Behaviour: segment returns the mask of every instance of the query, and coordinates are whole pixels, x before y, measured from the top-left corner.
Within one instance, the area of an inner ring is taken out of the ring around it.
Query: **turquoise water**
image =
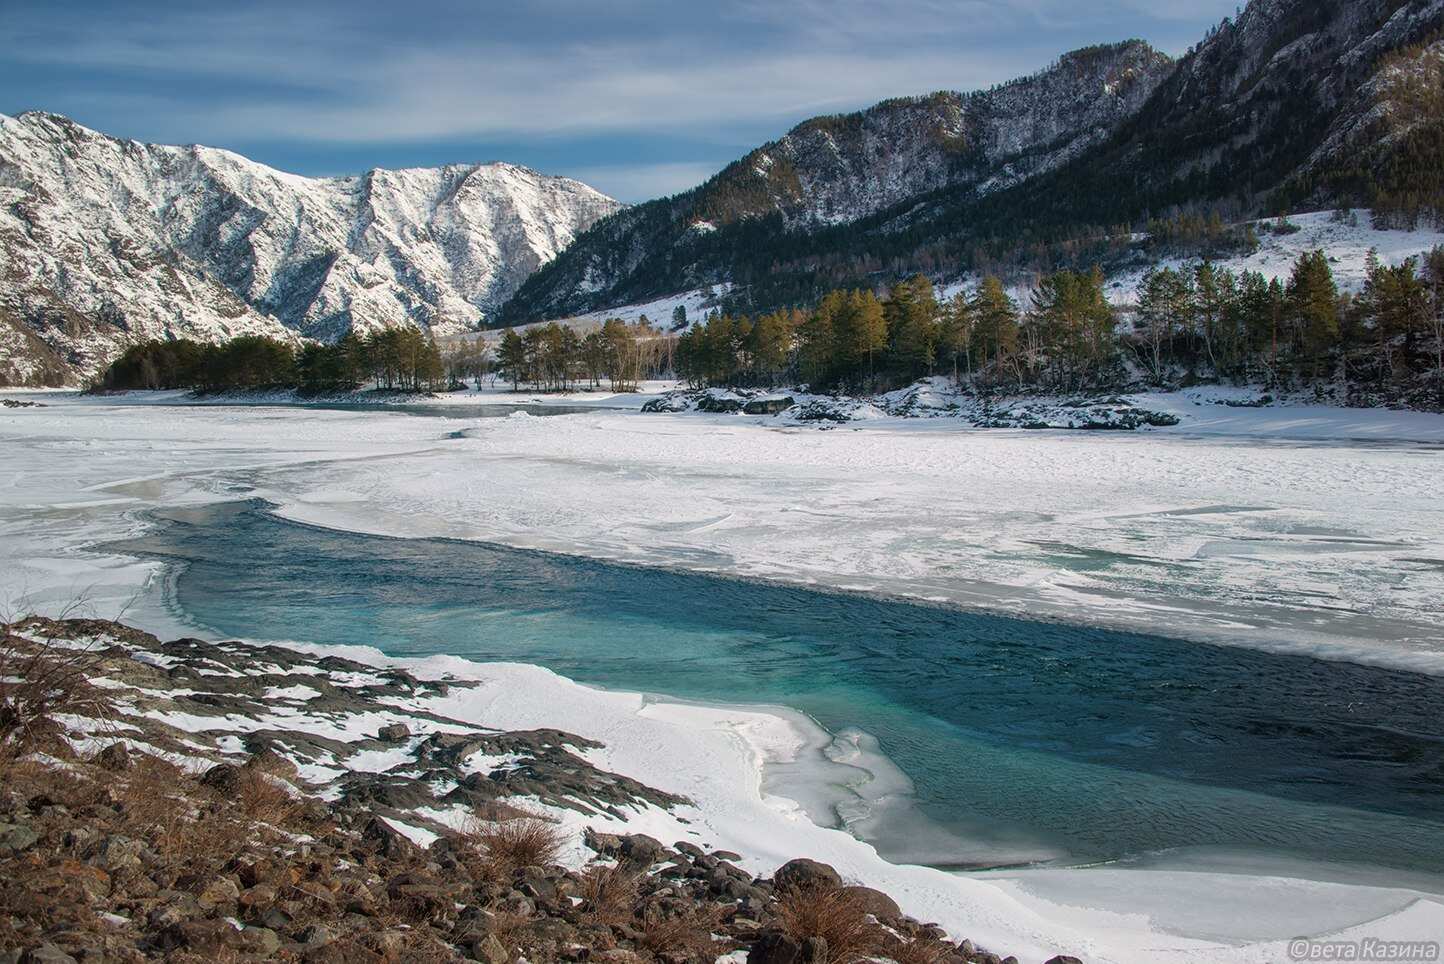
[[[1085,627],[1032,622],[898,601],[615,564],[458,541],[390,539],[322,530],[277,519],[260,502],[161,513],[155,531],[118,549],[172,563],[168,604],[192,622],[224,636],[372,645],[399,657],[437,654],[538,663],[584,683],[722,702],[783,704],[804,711],[833,733],[868,733],[914,784],[914,799],[888,820],[863,825],[884,855],[948,866],[1002,865],[1045,858],[1082,862],[1165,854],[1179,848],[1211,848],[1444,873],[1444,680],[1402,672]]]

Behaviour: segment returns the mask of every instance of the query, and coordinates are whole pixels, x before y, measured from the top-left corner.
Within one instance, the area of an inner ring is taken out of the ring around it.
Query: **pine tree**
[[[1322,249],[1302,254],[1295,266],[1288,285],[1288,319],[1293,331],[1294,346],[1303,370],[1314,378],[1326,368],[1328,353],[1337,342],[1339,333],[1339,295],[1330,267]]]
[[[507,328],[504,332],[497,353],[497,362],[499,368],[513,384],[513,391],[519,390],[519,385],[526,372],[527,362],[525,343],[513,328]]]
[[[939,309],[933,285],[925,276],[919,275],[893,286],[885,311],[888,330],[892,337],[891,349],[892,363],[900,369],[904,378],[909,380],[931,372],[936,361],[939,338]]]
[[[972,346],[974,335],[974,317],[965,294],[960,291],[942,309],[939,322],[939,343],[938,348],[940,360],[951,368],[953,380],[959,383],[963,376],[958,361],[960,357],[965,359],[967,377],[972,378]]]
[[[799,329],[799,359],[802,375],[813,389],[817,390],[830,384],[835,377],[836,359],[838,355],[836,321],[845,308],[846,296],[844,292],[834,291],[823,297],[816,307],[807,317]]]
[[[1433,341],[1434,355],[1434,376],[1438,407],[1444,411],[1444,246],[1435,246],[1425,259],[1425,270],[1430,296],[1430,307],[1427,331]]]
[[[1181,273],[1171,268],[1154,269],[1146,273],[1140,283],[1137,323],[1142,339],[1144,360],[1156,385],[1164,384],[1166,372],[1173,361],[1174,343],[1180,330],[1191,327],[1193,299],[1189,280]]]
[[[968,306],[973,325],[973,343],[979,359],[985,363],[990,361],[996,370],[1001,371],[1006,359],[1010,358],[1017,349],[1019,332],[1019,310],[1017,304],[1007,293],[1001,280],[997,276],[989,275],[983,279]]]

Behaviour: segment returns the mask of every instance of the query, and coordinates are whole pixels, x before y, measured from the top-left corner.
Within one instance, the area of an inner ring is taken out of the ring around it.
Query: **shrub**
[[[723,913],[719,907],[693,909],[678,916],[650,918],[643,923],[637,944],[658,958],[668,960],[680,960],[711,963],[724,951],[712,934],[720,924]]]
[[[258,822],[278,826],[286,824],[298,811],[300,804],[277,779],[256,770],[243,769],[239,777],[235,799],[242,812],[251,819]]]
[[[638,897],[638,876],[636,871],[621,864],[611,865],[597,863],[587,867],[582,876],[581,894],[586,912],[599,922],[608,925],[620,924],[630,920]]]
[[[92,649],[65,647],[49,637],[38,642],[12,633],[15,624],[0,625],[0,728],[0,762],[12,760],[35,749],[55,744],[60,728],[56,720],[59,715],[81,716],[103,722],[113,719],[114,705],[109,695],[88,683],[95,672],[100,655]]]
[[[477,849],[482,857],[490,876],[508,880],[521,867],[556,864],[566,842],[566,836],[553,822],[535,814],[498,818],[478,813],[472,818],[463,834],[464,841]]]
[[[859,894],[834,885],[814,885],[789,889],[780,895],[775,908],[778,921],[785,934],[799,941],[809,938],[821,938],[826,941],[828,955],[826,964],[849,964],[883,952],[885,931],[868,917],[864,900]]]

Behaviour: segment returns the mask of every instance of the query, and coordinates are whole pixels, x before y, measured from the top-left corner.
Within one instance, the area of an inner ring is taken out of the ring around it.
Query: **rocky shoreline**
[[[1174,414],[1146,409],[1119,395],[1084,395],[1065,397],[1040,397],[994,398],[961,393],[945,379],[927,379],[903,390],[872,397],[829,396],[744,389],[684,389],[668,392],[642,406],[643,413],[681,413],[730,414],[771,417],[789,424],[826,426],[888,418],[950,418],[978,428],[1134,431],[1146,427],[1170,427],[1180,423]]]
[[[685,808],[687,800],[598,768],[585,758],[596,743],[557,730],[491,731],[417,707],[471,680],[425,680],[400,670],[280,647],[184,639],[167,642],[116,622],[27,618],[3,627],[0,685],[0,962],[189,960],[603,962],[748,960],[760,964],[843,964],[888,959],[903,964],[1006,964],[1011,961],[903,914],[886,894],[843,880],[830,866],[799,858],[761,875],[742,869],[739,854],[592,827],[622,825],[648,810]]]

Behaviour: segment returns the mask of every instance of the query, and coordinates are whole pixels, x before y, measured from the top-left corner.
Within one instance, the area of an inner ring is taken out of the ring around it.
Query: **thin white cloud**
[[[1084,6],[1073,0],[910,0],[886,5],[864,0],[735,1],[705,13],[645,0],[635,0],[612,11],[624,29],[583,30],[569,23],[599,24],[597,8],[551,0],[529,34],[524,16],[492,30],[486,18],[464,18],[461,5],[396,22],[395,36],[364,3],[344,8],[310,4],[198,8],[153,20],[98,12],[19,14],[0,27],[0,47],[11,60],[65,69],[127,71],[153,81],[141,91],[113,83],[87,94],[100,115],[108,110],[163,140],[392,143],[449,138],[535,138],[766,122],[780,125],[810,113],[854,108],[890,96],[986,86],[1043,66],[1062,49],[1053,32],[1107,13],[1146,22],[1143,0],[1113,0]],[[1198,18],[1233,1],[1189,0],[1180,5]],[[195,93],[195,78],[206,80],[206,96]],[[638,35],[640,22],[654,25],[650,34]]]
[[[617,199],[632,203],[678,193],[699,185],[715,174],[721,165],[709,162],[679,162],[675,163],[646,163],[631,165],[612,165],[590,166],[562,171],[565,175],[581,181]]]

